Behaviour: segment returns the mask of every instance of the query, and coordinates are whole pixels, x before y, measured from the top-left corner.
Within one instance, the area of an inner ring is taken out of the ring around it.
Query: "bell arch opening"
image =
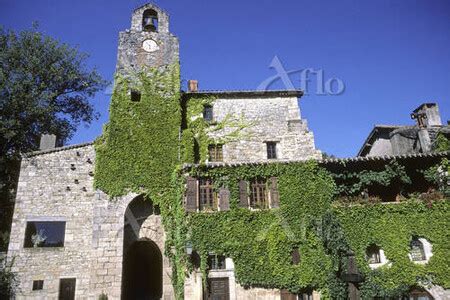
[[[158,31],[158,13],[153,9],[148,9],[144,11],[142,19],[142,25],[143,31],[156,32]]]

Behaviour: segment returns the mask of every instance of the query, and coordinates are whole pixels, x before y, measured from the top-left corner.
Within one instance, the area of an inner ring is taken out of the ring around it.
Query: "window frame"
[[[380,264],[382,263],[381,256],[381,248],[375,244],[370,244],[366,249],[366,257],[369,264]]]
[[[199,211],[217,211],[218,209],[218,203],[217,194],[214,188],[214,184],[212,179],[210,178],[199,178],[198,181],[198,205]],[[206,202],[210,202],[209,203],[205,203],[202,198],[204,198],[205,195],[206,199]]]
[[[267,159],[278,159],[277,146],[278,143],[274,141],[267,141],[266,144]]]
[[[426,254],[425,252],[424,243],[418,238],[416,237],[412,239],[410,243],[410,255],[411,261],[416,262],[422,262],[427,260]],[[418,258],[418,255],[420,255],[420,259],[416,259]],[[419,249],[414,249],[414,247],[416,247]],[[416,252],[418,251],[421,253],[420,254]]]
[[[205,121],[209,123],[213,122],[214,120],[214,113],[213,106],[211,105],[204,105],[203,108],[202,116]]]
[[[33,280],[32,287],[32,291],[38,291],[43,290],[44,280]]]
[[[209,161],[212,162],[223,162],[223,144],[211,144],[209,145],[208,146],[208,153]]]
[[[268,209],[269,207],[269,190],[267,186],[267,182],[268,181],[263,178],[253,178],[249,183],[250,192],[249,195],[249,207],[253,209]]]
[[[67,224],[65,220],[27,220],[25,226],[25,232],[23,248],[29,249],[38,248],[62,248],[65,246],[65,242],[66,226]],[[33,236],[37,235],[37,234],[45,236],[45,232],[41,233],[37,227],[40,222],[43,226],[54,223],[62,227],[60,228],[54,229],[56,234],[63,234],[58,240],[56,244],[45,244],[45,240],[49,237],[48,236],[39,244],[33,241]],[[33,232],[32,224],[34,224],[36,232]]]
[[[208,255],[207,262],[207,267],[209,271],[222,270],[226,270],[226,257],[223,255],[218,255],[213,253],[209,253]]]

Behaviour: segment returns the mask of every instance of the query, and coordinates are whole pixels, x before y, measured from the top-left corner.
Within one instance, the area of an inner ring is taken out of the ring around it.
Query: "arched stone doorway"
[[[123,252],[122,277],[122,287],[121,298],[124,300],[148,300],[161,299],[163,296],[163,257],[161,251],[163,243],[162,234],[160,234],[161,226],[155,221],[160,219],[158,207],[153,206],[152,202],[142,196],[138,196],[131,201],[125,210],[124,223]],[[154,235],[146,233],[149,229]]]
[[[162,255],[157,245],[151,241],[141,240],[132,243],[124,256],[123,271],[122,298],[124,300],[147,300],[162,299]]]

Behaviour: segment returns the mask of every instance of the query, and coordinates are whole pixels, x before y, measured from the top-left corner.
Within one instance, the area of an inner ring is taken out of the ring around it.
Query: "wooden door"
[[[210,300],[228,300],[230,299],[229,286],[229,278],[211,278],[208,280],[209,286],[207,299]]]
[[[60,279],[59,296],[59,300],[74,300],[75,298],[76,279],[74,278],[63,278],[65,279]]]

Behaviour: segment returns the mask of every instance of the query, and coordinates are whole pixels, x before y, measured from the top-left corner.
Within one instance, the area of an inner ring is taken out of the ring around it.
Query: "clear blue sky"
[[[341,157],[355,155],[374,124],[412,124],[408,114],[422,102],[438,101],[444,123],[450,118],[450,0],[373,1],[347,0],[336,1],[298,0],[267,1],[263,0],[191,1],[178,1],[158,0],[157,4],[171,14],[171,31],[180,38],[182,79],[199,79],[201,89],[255,89],[264,79],[275,74],[268,66],[276,54],[287,70],[307,68],[324,69],[326,78],[338,77],[346,84],[345,92],[337,96],[319,96],[311,94],[302,98],[300,102],[302,113],[315,135],[316,145],[319,149]],[[132,9],[146,2],[137,0],[0,0],[0,25],[17,30],[31,27],[32,21],[38,21],[42,31],[62,41],[73,45],[90,54],[89,64],[96,67],[107,79],[112,79],[116,60],[118,32],[129,28]],[[101,92],[93,101],[102,118],[87,128],[81,127],[70,143],[76,143],[94,140],[101,132],[101,128],[108,118],[109,97]],[[299,87],[299,75],[292,75],[294,85]]]

